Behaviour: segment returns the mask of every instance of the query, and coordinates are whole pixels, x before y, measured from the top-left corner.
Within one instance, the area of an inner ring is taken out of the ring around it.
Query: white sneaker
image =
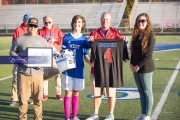
[[[136,117],[137,118],[133,120],[144,120],[144,117],[142,115],[138,115],[140,116]]]
[[[77,117],[73,117],[75,118],[71,118],[71,120],[81,120]]]
[[[11,101],[10,106],[15,106],[17,103],[17,101]]]
[[[92,114],[91,116],[86,119],[87,120],[99,120],[99,116],[96,114]]]
[[[106,118],[106,119],[103,120],[114,120],[114,115],[113,115],[110,113],[109,113]]]
[[[142,120],[150,120],[152,119],[148,116],[149,117],[146,116],[145,118],[144,116]]]

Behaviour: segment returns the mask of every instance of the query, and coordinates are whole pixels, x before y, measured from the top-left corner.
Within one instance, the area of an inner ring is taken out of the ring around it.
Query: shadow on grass
[[[7,106],[9,106],[11,101],[4,100],[0,100],[0,105]],[[1,109],[1,108],[0,107],[0,109]]]
[[[53,120],[51,119],[56,120],[56,119],[59,120],[57,119],[62,120],[64,119],[64,113],[60,112],[55,112],[44,110],[43,111],[43,120]]]
[[[83,115],[85,116],[78,115],[79,119],[81,120],[85,120],[90,116]],[[118,118],[113,119],[116,120],[127,120],[129,119]],[[107,117],[100,117],[100,120],[103,120]]]
[[[11,96],[11,94],[7,93],[0,93],[1,98],[3,96]]]
[[[13,119],[18,117],[18,108],[16,107],[12,107],[4,106],[0,105],[0,115],[1,113],[0,117],[1,115],[0,120],[14,120],[16,119]]]
[[[2,100],[0,100],[0,120],[17,120],[18,116],[18,103],[14,106],[9,106],[10,101]],[[44,110],[43,111],[43,120],[64,120],[64,113],[59,111],[63,111],[61,110],[56,110],[57,112],[50,110],[46,110],[48,109]],[[28,110],[27,117],[28,115],[28,120],[33,120],[34,112],[33,105],[28,105]],[[77,114],[79,115],[77,116],[81,119],[79,120],[84,120],[90,116],[88,115]],[[128,119],[119,118],[117,119],[114,120],[126,120]],[[100,119],[105,119],[105,117],[100,117]],[[55,99],[54,97],[50,97],[50,99]]]
[[[51,119],[56,120],[64,120],[64,113],[60,112],[55,112],[47,111],[43,111],[43,116],[44,116],[43,120],[53,120]],[[88,118],[90,116],[88,115],[84,115],[78,114],[78,118],[81,120],[84,120]],[[127,119],[119,118],[115,118],[115,120],[129,120]],[[105,117],[100,117],[100,119],[105,119]]]
[[[55,100],[56,100],[56,96],[52,97],[49,97],[48,95],[48,99]]]
[[[18,116],[18,104],[17,104],[14,106],[9,106],[9,104],[5,106],[4,104],[2,105],[0,105],[0,120],[17,120]],[[63,120],[64,116],[64,113],[56,112],[49,111],[45,110],[43,110],[43,120]],[[30,105],[28,106],[32,108],[28,108],[27,117],[28,115],[28,120],[33,120],[34,112],[33,106]]]

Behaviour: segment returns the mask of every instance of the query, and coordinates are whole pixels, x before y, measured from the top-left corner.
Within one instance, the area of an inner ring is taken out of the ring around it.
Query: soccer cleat
[[[15,106],[17,102],[18,101],[11,101],[10,106]]]
[[[106,118],[106,119],[103,120],[114,120],[114,116],[110,113],[109,113]]]
[[[33,104],[33,100],[32,102],[29,98],[28,103],[29,104]]]
[[[133,120],[144,120],[144,117],[142,115],[138,115],[140,116],[136,117],[137,118]]]
[[[65,118],[64,120],[71,120],[69,118]]]
[[[60,95],[56,95],[56,99],[59,100],[63,100],[63,97]]]
[[[92,114],[91,116],[86,119],[87,120],[99,120],[99,116],[96,114]]]
[[[75,118],[71,118],[71,120],[81,120],[77,117],[73,117]]]
[[[43,95],[43,99],[41,100],[45,101],[49,98],[48,97],[47,95]]]

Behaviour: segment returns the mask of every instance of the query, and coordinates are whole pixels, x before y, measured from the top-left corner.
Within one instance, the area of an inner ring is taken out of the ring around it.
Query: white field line
[[[165,89],[163,94],[162,95],[160,100],[153,113],[151,117],[152,120],[157,120],[159,115],[160,114],[164,104],[167,98],[173,84],[179,71],[180,67],[180,60],[179,62],[176,67],[176,68],[173,73],[168,83],[168,84]]]
[[[1,52],[11,51],[9,50],[4,50],[0,51]]]
[[[12,74],[11,76],[5,77],[0,79],[0,81],[2,81],[12,77]]]
[[[180,48],[176,48],[178,49],[172,49],[166,50],[154,51],[155,52],[162,52],[169,51],[180,50]]]

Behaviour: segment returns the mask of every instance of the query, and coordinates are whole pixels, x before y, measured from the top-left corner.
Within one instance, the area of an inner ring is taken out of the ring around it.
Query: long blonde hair
[[[142,13],[138,15],[135,22],[134,29],[132,36],[131,47],[131,54],[133,50],[132,47],[132,43],[133,45],[134,41],[138,40],[138,37],[141,32],[143,34],[142,39],[142,44],[141,42],[142,46],[142,54],[145,54],[147,52],[147,48],[150,35],[153,31],[151,22],[149,17],[146,13]],[[141,31],[138,26],[139,22],[139,18],[142,16],[144,16],[146,19],[147,25],[144,31]]]

